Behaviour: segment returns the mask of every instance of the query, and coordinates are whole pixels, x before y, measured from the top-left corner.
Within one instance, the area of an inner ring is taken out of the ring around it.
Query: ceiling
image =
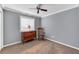
[[[41,10],[39,14],[37,14],[37,10],[33,10],[29,8],[34,8],[38,5],[36,4],[3,4],[3,6],[2,4],[3,8],[8,8],[19,11],[24,13],[29,14],[34,16],[43,17],[57,13],[65,10],[73,8],[79,6],[76,4],[42,4],[41,8],[47,9],[49,11],[46,12],[42,11]]]

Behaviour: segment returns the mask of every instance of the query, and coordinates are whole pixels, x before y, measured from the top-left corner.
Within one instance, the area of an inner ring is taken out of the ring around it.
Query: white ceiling
[[[40,12],[38,15],[36,10],[29,9],[32,8],[34,8],[38,5],[36,4],[5,4],[1,6],[5,7],[3,8],[8,8],[22,12],[28,14],[40,17],[43,17],[53,14],[60,12],[64,10],[73,8],[79,6],[76,4],[42,4],[41,8],[47,9],[48,11],[47,12],[41,11]]]

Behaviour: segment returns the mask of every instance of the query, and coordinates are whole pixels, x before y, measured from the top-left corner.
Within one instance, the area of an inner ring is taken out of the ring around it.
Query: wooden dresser
[[[34,40],[36,37],[36,31],[29,31],[27,32],[21,32],[22,40],[22,42],[25,42],[30,40]]]

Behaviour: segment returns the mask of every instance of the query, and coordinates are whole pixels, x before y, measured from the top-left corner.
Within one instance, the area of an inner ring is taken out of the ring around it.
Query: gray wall
[[[37,18],[39,17],[35,18],[35,29],[38,29],[36,28],[41,27],[41,18]]]
[[[40,21],[42,21],[42,25],[45,29],[46,35],[46,37],[54,39],[51,37],[54,36],[55,36],[55,39],[54,40],[67,44],[71,45],[72,46],[78,47],[79,49],[79,8],[74,8],[76,9],[73,9],[66,11],[55,14],[44,18]]]
[[[9,11],[5,10],[4,11],[4,45],[16,42],[21,41],[20,27],[20,14],[22,16],[24,14],[21,14]],[[40,26],[41,22],[40,19],[41,21],[41,19],[37,17],[33,17],[35,18],[35,27],[36,27]]]
[[[20,19],[18,14],[4,10],[4,45],[11,43],[12,43],[16,42],[21,41],[20,30],[20,20],[18,19]]]

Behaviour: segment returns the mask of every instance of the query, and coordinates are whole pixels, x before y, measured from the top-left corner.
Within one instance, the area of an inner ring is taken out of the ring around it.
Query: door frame
[[[0,33],[1,31],[0,36],[0,50],[2,50],[3,46],[3,11],[1,7],[0,8],[0,19],[1,17],[0,22]]]

